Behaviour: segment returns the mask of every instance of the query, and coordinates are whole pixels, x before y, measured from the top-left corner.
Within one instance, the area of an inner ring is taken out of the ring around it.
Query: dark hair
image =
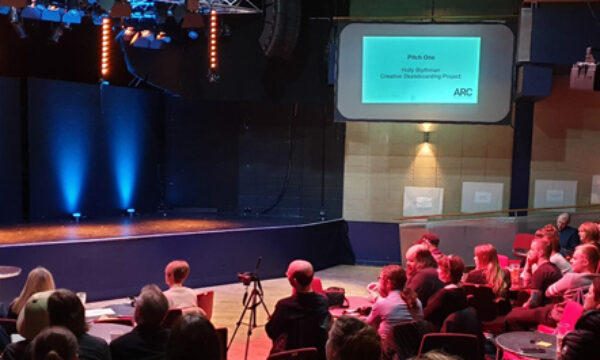
[[[202,315],[197,313],[183,315],[173,325],[167,348],[166,360],[194,360],[198,359],[209,360],[220,360],[220,351],[219,342],[215,328],[207,318]]]
[[[68,329],[77,337],[86,332],[88,329],[85,319],[85,309],[79,298],[72,291],[65,289],[58,289],[49,296],[47,304],[50,324],[52,326],[62,326]]]
[[[347,316],[343,316],[335,321],[329,333],[328,343],[334,354],[333,358],[327,360],[350,360],[379,359],[381,355],[381,340],[375,329],[358,318]]]
[[[190,272],[190,266],[186,261],[182,260],[177,260],[170,262],[167,266],[167,272],[172,274],[174,282],[178,284],[183,282],[186,279]]]
[[[594,300],[599,301],[600,301],[600,276],[599,278],[598,276],[593,279],[592,283],[594,287],[594,295],[593,293]]]
[[[49,327],[40,332],[34,339],[32,343],[32,360],[72,360],[77,356],[78,346],[76,338],[68,329],[60,327]]]
[[[416,269],[433,268],[437,268],[437,263],[435,259],[432,255],[430,251],[422,245],[416,250],[414,260]]]
[[[440,241],[439,237],[436,234],[432,233],[426,233],[421,236],[421,238],[415,243],[417,244],[421,244],[428,243],[438,248]]]
[[[160,326],[161,323],[169,308],[168,301],[160,289],[155,285],[145,285],[142,289],[136,301],[136,314],[135,319],[138,324]]]
[[[465,266],[462,258],[456,255],[452,254],[447,256],[442,256],[438,262],[438,265],[442,270],[450,275],[451,282],[457,285],[460,281],[464,272]]]
[[[392,290],[397,290],[401,291],[401,296],[407,305],[409,309],[413,310],[418,306],[417,302],[418,298],[417,294],[411,289],[405,287],[407,280],[407,276],[405,270],[399,265],[388,265],[383,267],[380,274],[381,278],[389,280]]]
[[[575,325],[575,329],[580,330],[585,330],[593,332],[600,335],[600,310],[589,310],[582,314],[582,315],[577,321]]]

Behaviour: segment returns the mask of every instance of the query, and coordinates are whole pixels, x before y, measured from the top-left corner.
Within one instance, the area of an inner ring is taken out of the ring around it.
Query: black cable
[[[293,113],[291,117],[290,117],[288,133],[289,142],[288,155],[288,164],[286,176],[281,190],[276,200],[271,206],[264,210],[259,213],[259,215],[265,215],[279,205],[285,194],[287,186],[291,177],[292,167],[293,141],[293,121],[298,115],[298,104],[295,104],[293,108]]]

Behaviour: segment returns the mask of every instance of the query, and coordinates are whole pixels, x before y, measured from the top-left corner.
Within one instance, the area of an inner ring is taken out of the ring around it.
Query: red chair
[[[514,256],[521,258],[526,258],[530,247],[531,243],[535,237],[533,234],[525,233],[518,233],[515,237],[512,250]]]
[[[481,360],[481,355],[478,351],[479,347],[477,336],[469,334],[451,333],[430,333],[423,336],[417,358],[421,358],[422,354],[432,350],[442,350],[448,354],[460,356],[464,360]]]
[[[214,291],[210,290],[202,293],[198,293],[197,296],[197,306],[202,309],[205,313],[206,314],[206,318],[210,320],[212,316],[214,300]]]
[[[313,277],[311,284],[312,289],[314,292],[323,294],[325,293],[322,284],[321,279],[317,277]],[[295,294],[295,289],[292,289],[292,294]]]
[[[220,354],[220,360],[227,360],[227,339],[228,335],[227,328],[225,327],[220,327],[215,329],[217,334],[217,338],[219,342]]]
[[[110,323],[126,325],[134,327],[135,326],[135,322],[133,317],[131,316],[120,316],[118,317],[100,317],[94,320],[94,323]]]
[[[581,316],[583,312],[583,306],[578,303],[574,301],[569,301],[565,306],[563,313],[561,317],[560,323],[565,323],[569,324],[569,331],[573,331],[577,321]],[[536,331],[548,334],[554,334],[555,328],[539,324]]]
[[[509,264],[509,260],[508,256],[503,255],[499,254],[497,254],[500,267],[505,268],[507,268]]]
[[[266,360],[317,360],[318,356],[317,349],[313,347],[308,347],[310,348],[305,348],[297,349],[271,354]]]

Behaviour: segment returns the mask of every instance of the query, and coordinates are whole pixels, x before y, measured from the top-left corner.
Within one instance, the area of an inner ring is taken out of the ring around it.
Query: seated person
[[[565,306],[567,302],[573,300],[575,296],[579,293],[587,291],[593,280],[596,277],[595,270],[600,260],[600,253],[593,245],[580,245],[575,250],[572,260],[573,272],[567,274],[547,288],[545,295],[549,298],[556,298],[560,302],[535,308],[515,308],[506,316],[505,321],[507,327],[509,331],[518,331],[527,330],[532,327],[542,324],[554,327],[560,320]]]
[[[578,233],[577,229],[569,226],[570,220],[570,215],[567,213],[561,213],[557,218],[557,227],[559,234],[559,239],[561,247],[561,254],[567,258],[571,257],[574,251],[575,247],[581,243]]]
[[[131,331],[121,336],[110,343],[111,356],[112,360],[133,360],[164,359],[166,355],[167,343],[169,337],[170,331],[162,328],[161,323],[169,308],[167,299],[156,285],[145,285],[136,300],[136,304],[134,316],[137,326]]]
[[[27,277],[26,282],[19,296],[12,301],[8,308],[6,317],[12,319],[17,319],[20,312],[28,300],[33,294],[50,290],[54,290],[55,286],[52,274],[45,268],[41,267],[36,267],[30,271]]]
[[[289,265],[286,275],[290,284],[295,291],[292,296],[279,300],[265,328],[268,335],[273,341],[273,346],[271,353],[306,347],[316,347],[319,354],[318,359],[325,359],[325,345],[331,319],[327,297],[312,290],[311,284],[314,274],[312,264],[304,260],[294,260]]]
[[[582,244],[589,244],[593,245],[600,250],[600,246],[599,239],[600,235],[597,227],[595,223],[591,222],[586,222],[581,224],[578,230],[579,237]]]
[[[483,244],[475,247],[474,251],[475,269],[469,272],[464,282],[467,283],[482,284],[490,286],[496,296],[505,298],[508,294],[508,290],[511,285],[510,278],[510,274],[502,269],[499,264],[497,252],[494,246],[490,244]]]
[[[32,345],[32,360],[48,360],[52,359],[69,360],[78,360],[78,344],[76,338],[68,329],[60,327],[51,327],[45,329],[34,338]]]
[[[378,360],[381,356],[381,340],[375,329],[358,318],[347,316],[343,316],[335,321],[330,331],[326,346],[327,360],[364,360],[369,359]]]
[[[551,255],[549,259],[551,263],[555,264],[559,269],[563,275],[567,273],[572,271],[570,263],[564,257],[560,252],[560,241],[558,235],[558,230],[555,226],[551,224],[547,224],[542,228],[536,231],[535,236],[538,237],[548,237],[551,243],[552,251]],[[535,271],[535,268],[532,269]]]
[[[49,317],[47,309],[47,305],[48,297],[52,294],[53,290],[33,294],[28,300],[19,315],[17,322],[17,332],[26,339],[7,345],[2,355],[2,360],[29,360],[31,357],[31,341],[43,330],[49,326]]]
[[[195,360],[199,359],[208,360],[219,360],[221,357],[219,343],[216,330],[209,320],[203,314],[186,314],[179,318],[172,327],[171,335],[169,339],[167,353],[167,360]]]
[[[446,286],[437,292],[430,298],[428,303],[424,310],[424,318],[432,323],[436,329],[440,329],[444,321],[450,314],[468,307],[467,300],[467,296],[465,291],[459,284],[464,271],[464,262],[458,255],[449,255],[441,257],[438,263],[438,272],[439,278]]]
[[[560,360],[598,359],[600,359],[600,347],[597,346],[600,339],[600,310],[592,310],[584,313],[579,319],[575,325],[575,330],[570,332],[564,337],[561,352]]]
[[[600,310],[600,276],[594,278],[590,287],[584,298],[584,305],[583,303],[584,310]]]
[[[421,244],[426,246],[436,261],[440,261],[438,260],[444,255],[439,249],[439,245],[440,241],[439,237],[433,233],[426,233],[421,236],[421,238],[414,243],[416,244]]]
[[[58,289],[52,293],[48,299],[48,310],[50,326],[61,326],[70,330],[77,339],[79,358],[89,360],[111,360],[110,351],[107,342],[100,338],[87,334],[88,327],[85,320],[85,309],[79,298],[72,291],[65,289]]]
[[[197,307],[197,296],[194,290],[182,285],[190,273],[190,266],[185,260],[175,260],[168,264],[165,269],[165,282],[170,288],[164,292],[164,294],[168,301],[170,308],[182,308]]]
[[[560,279],[562,275],[558,267],[548,260],[552,251],[551,239],[548,237],[541,238],[535,238],[532,242],[527,257],[527,264],[524,271],[526,276],[524,278],[527,282],[527,286],[531,286],[531,293],[529,299],[524,303],[523,307],[533,308],[545,305],[549,303],[549,299],[545,295],[546,289]],[[535,265],[535,271],[531,274],[532,265]]]
[[[379,276],[379,290],[380,296],[373,305],[372,310],[367,319],[367,323],[377,329],[382,341],[383,354],[385,358],[392,358],[394,354],[393,337],[391,333],[393,326],[401,322],[423,319],[423,312],[421,303],[412,289],[406,288],[407,278],[405,271],[400,265],[388,265],[383,268]]]
[[[406,287],[411,289],[416,292],[421,303],[425,307],[430,297],[444,286],[438,277],[437,270],[437,263],[425,245],[414,245],[408,249],[406,256],[406,264],[408,280]]]

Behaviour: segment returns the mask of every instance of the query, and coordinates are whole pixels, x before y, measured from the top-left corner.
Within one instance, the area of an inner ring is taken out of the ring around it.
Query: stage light
[[[83,16],[84,16],[84,12],[76,9],[71,9],[66,12],[63,16],[62,21],[63,22],[67,24],[80,24]]]
[[[125,212],[131,219],[135,214],[135,209],[133,208],[129,208],[125,210]]]
[[[101,51],[101,62],[100,67],[101,78],[103,78],[109,74],[110,70],[110,62],[111,44],[111,40],[110,40],[112,32],[111,25],[111,19],[108,17],[104,17],[102,21],[102,28]]]
[[[216,36],[218,29],[218,25],[217,12],[213,8],[210,12],[210,39],[208,48],[209,62],[209,82],[213,83],[217,81],[219,77],[215,76],[217,71],[218,65],[217,61],[218,57],[217,36]]]
[[[0,6],[0,14],[3,15],[8,15],[10,13],[11,7],[5,6]]]
[[[82,217],[82,214],[79,212],[75,212],[71,214],[71,215],[75,222],[79,222],[81,217]]]
[[[24,8],[21,12],[21,16],[22,18],[27,19],[37,20],[41,19],[42,11],[41,9],[35,6],[29,6]]]
[[[50,7],[43,9],[41,15],[41,20],[53,22],[60,22],[61,20],[61,10],[55,6],[50,6]]]
[[[199,35],[196,31],[192,30],[191,30],[189,31],[188,32],[188,37],[193,40],[196,40],[199,36]]]

